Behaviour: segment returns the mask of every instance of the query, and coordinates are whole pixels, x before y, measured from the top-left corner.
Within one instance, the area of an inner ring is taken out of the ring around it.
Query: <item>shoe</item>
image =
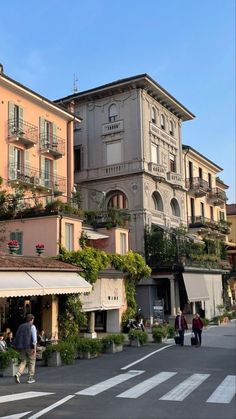
[[[31,384],[34,383],[35,383],[35,379],[33,377],[29,377],[27,381],[27,383]]]
[[[20,376],[17,372],[14,377],[15,379],[15,383],[20,384]]]

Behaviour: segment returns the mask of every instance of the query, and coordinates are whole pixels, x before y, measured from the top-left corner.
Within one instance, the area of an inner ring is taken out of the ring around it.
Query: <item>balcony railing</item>
[[[196,197],[201,197],[207,194],[210,190],[210,189],[209,185],[207,181],[199,177],[193,177],[195,178],[190,178],[186,179],[186,187],[189,191],[193,192]]]
[[[148,165],[148,170],[156,177],[165,179],[166,177],[166,171],[164,166],[154,163],[150,162]]]
[[[57,136],[53,135],[40,135],[40,149],[41,153],[48,153],[56,158],[59,158],[65,155],[65,140]]]
[[[9,119],[8,122],[8,138],[10,142],[16,142],[16,141],[24,145],[28,148],[34,146],[38,141],[38,127],[28,122],[21,120]]]
[[[217,187],[211,190],[208,195],[208,199],[215,205],[220,205],[226,202],[228,198],[227,197],[225,191],[222,190]]]
[[[105,135],[113,133],[120,132],[124,130],[124,124],[123,120],[118,120],[120,121],[114,121],[103,125],[102,128],[102,135]]]
[[[219,233],[217,234],[220,235],[224,236],[230,233],[231,229],[230,228],[230,223],[224,220],[218,221],[213,220],[206,217],[200,216],[192,216],[188,217],[188,224],[190,228],[199,228],[203,227],[215,233]]]
[[[171,171],[167,172],[167,180],[173,185],[178,186],[182,186],[182,178],[180,174],[173,172],[169,172]]]
[[[22,185],[35,188],[40,190],[49,190],[54,193],[59,195],[62,193],[66,192],[66,178],[61,176],[50,176],[46,177],[42,174],[35,168],[31,167],[27,165],[19,167],[13,164],[9,166],[9,176],[8,181],[12,184]]]

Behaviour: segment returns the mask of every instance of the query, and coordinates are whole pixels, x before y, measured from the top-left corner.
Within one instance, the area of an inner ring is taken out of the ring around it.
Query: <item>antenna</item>
[[[76,74],[74,73],[73,87],[73,91],[74,93],[78,92],[78,84],[77,86],[78,79]]]

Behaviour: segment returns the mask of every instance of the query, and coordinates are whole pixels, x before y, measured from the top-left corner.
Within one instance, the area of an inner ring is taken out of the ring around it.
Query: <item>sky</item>
[[[183,123],[183,143],[191,146],[223,169],[219,177],[230,187],[227,191],[228,203],[236,203],[235,126],[235,0],[108,0],[63,0],[11,0],[11,2],[1,2],[0,17],[0,61],[4,66],[5,74],[51,100],[57,99],[73,93],[74,85],[81,91],[120,79],[144,73],[148,74],[196,116],[194,120]]]

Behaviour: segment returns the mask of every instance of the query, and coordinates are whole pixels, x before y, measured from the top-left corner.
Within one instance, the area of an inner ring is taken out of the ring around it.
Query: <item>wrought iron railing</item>
[[[30,123],[20,119],[9,119],[8,122],[8,137],[11,139],[15,139],[17,136],[19,140],[26,141],[34,143],[34,144],[38,142],[38,127]]]

